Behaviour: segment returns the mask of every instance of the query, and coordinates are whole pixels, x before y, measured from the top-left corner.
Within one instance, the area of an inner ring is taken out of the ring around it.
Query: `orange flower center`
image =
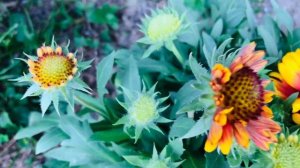
[[[222,88],[221,92],[224,96],[224,103],[223,101],[225,107],[233,107],[233,111],[228,115],[229,122],[230,121],[242,120],[247,121],[251,119],[256,119],[259,114],[261,113],[263,104],[264,104],[263,99],[263,87],[259,78],[257,74],[247,67],[245,67],[240,70],[236,72],[232,75],[230,79]]]

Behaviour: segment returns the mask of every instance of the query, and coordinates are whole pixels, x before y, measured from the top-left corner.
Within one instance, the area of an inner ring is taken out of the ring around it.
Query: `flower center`
[[[143,95],[134,102],[131,111],[130,109],[133,118],[134,118],[136,122],[143,124],[145,124],[152,120],[154,117],[156,113],[156,106],[155,101],[151,97]]]
[[[176,32],[179,28],[181,24],[181,22],[179,18],[173,14],[159,14],[150,20],[148,28],[148,35],[150,39],[154,41],[165,40],[175,34]]]
[[[225,85],[220,92],[224,95],[224,107],[234,107],[233,111],[228,116],[229,121],[233,121],[240,120],[248,121],[250,119],[255,119],[261,113],[263,104],[263,87],[259,79],[258,75],[249,68],[245,67],[233,74],[230,79]]]
[[[73,74],[73,70],[75,66],[74,62],[69,58],[64,56],[52,55],[47,55],[49,56],[39,57],[38,61],[35,62],[35,65],[33,69],[33,74],[38,83],[39,83],[44,87],[60,86],[61,85],[67,82],[68,78],[71,78]]]

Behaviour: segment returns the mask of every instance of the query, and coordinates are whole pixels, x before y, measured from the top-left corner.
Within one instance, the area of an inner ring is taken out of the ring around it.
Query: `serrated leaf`
[[[205,154],[206,160],[206,168],[229,168],[229,166],[227,162],[225,160],[223,155],[222,154],[218,154],[218,153],[219,152],[215,151],[211,153],[207,153]]]
[[[144,156],[123,156],[124,159],[131,164],[136,166],[143,167],[146,165],[147,165],[148,161]]]
[[[182,138],[184,138],[184,139],[193,137],[203,134],[207,132],[207,130],[209,130],[211,124],[212,116],[209,116],[203,115],[190,129]]]

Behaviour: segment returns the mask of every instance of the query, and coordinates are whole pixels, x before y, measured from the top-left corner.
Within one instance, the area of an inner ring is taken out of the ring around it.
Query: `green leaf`
[[[249,1],[249,0],[244,1],[246,2],[246,14],[248,23],[251,29],[252,27],[252,29],[256,28],[256,18],[253,10]]]
[[[147,166],[148,161],[149,160],[145,158],[147,157],[141,156],[123,156],[124,159],[131,164],[135,166],[144,167],[146,164]]]
[[[207,130],[209,130],[211,123],[212,118],[211,118],[212,116],[203,115],[190,129],[182,138],[189,138],[197,136],[207,132]]]
[[[74,92],[74,97],[77,102],[82,105],[95,112],[97,112],[101,114],[101,115],[107,119],[109,119],[109,117],[106,113],[105,107],[98,102],[100,101],[92,97],[91,96],[81,92],[76,92],[78,91]]]
[[[0,114],[0,128],[8,129],[12,127],[16,127],[16,126],[11,120],[7,112],[3,112],[1,113]]]
[[[115,53],[114,52],[112,53],[106,57],[102,59],[102,61],[98,64],[96,68],[97,68],[97,90],[98,96],[100,100],[101,103],[103,103],[103,95],[107,93],[106,85],[109,80],[110,79],[113,72],[114,57]]]
[[[40,103],[41,103],[42,115],[43,117],[46,111],[49,107],[52,101],[52,95],[51,91],[44,91],[41,96]]]
[[[294,25],[293,20],[293,18],[291,16],[285,9],[278,5],[276,1],[275,0],[271,0],[271,2],[273,9],[274,9],[277,20],[279,22],[279,26],[283,26],[290,32],[288,33],[292,33]]]
[[[25,93],[21,99],[23,99],[29,96],[35,95],[37,92],[41,90],[41,88],[36,84],[31,85],[28,89],[27,89]]]
[[[53,128],[44,134],[39,140],[36,145],[35,152],[35,154],[39,154],[45,152],[50,149],[54,147],[60,143],[64,140],[69,138],[64,132],[57,128]]]
[[[223,28],[223,20],[220,18],[214,25],[211,32],[211,36],[216,39],[217,38],[222,34]]]
[[[211,153],[207,153],[205,154],[206,160],[206,168],[229,168],[229,166],[227,162],[225,160],[223,155],[217,153],[219,152],[215,151]]]
[[[19,139],[30,137],[31,137],[42,132],[46,131],[55,126],[58,124],[56,121],[50,120],[44,119],[46,120],[41,120],[37,122],[33,123],[33,124],[25,128],[20,129],[16,135],[15,135],[14,139],[18,140]]]
[[[196,59],[191,55],[190,54],[189,61],[190,67],[194,75],[197,80],[197,81],[201,82],[206,79],[209,79],[209,75],[207,70],[199,64],[198,63]]]
[[[264,43],[266,47],[268,54],[270,54],[270,56],[274,57],[278,57],[278,50],[277,46],[276,41],[269,31],[264,27],[266,26],[259,26],[258,28],[258,32],[261,37],[262,35],[262,37],[264,41]]]
[[[182,165],[183,168],[205,168],[205,159],[202,158],[204,157],[200,157],[199,154],[194,154],[187,152],[185,158],[185,160]]]
[[[90,138],[91,141],[96,141],[113,142],[118,142],[130,139],[130,137],[123,131],[123,127],[117,127],[119,128],[114,128],[106,130],[99,131],[94,133]]]
[[[174,122],[174,123],[171,127],[169,135],[170,138],[179,137],[181,137],[185,135],[191,128],[195,123],[195,121],[189,118],[184,117],[181,117],[177,118]]]

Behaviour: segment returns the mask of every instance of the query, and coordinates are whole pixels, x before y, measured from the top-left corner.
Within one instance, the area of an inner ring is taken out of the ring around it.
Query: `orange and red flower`
[[[267,85],[268,81],[260,79],[257,72],[267,64],[267,61],[263,59],[264,53],[263,51],[254,51],[256,44],[252,43],[242,49],[237,57],[228,68],[220,64],[216,64],[212,70],[212,78],[210,83],[213,91],[216,108],[211,127],[205,146],[205,150],[208,152],[214,151],[218,146],[223,154],[229,154],[232,144],[234,138],[240,146],[247,148],[251,139],[261,150],[268,150],[271,143],[277,142],[276,134],[280,132],[281,130],[280,126],[270,118],[273,118],[272,110],[265,105],[273,100],[272,99],[273,92],[264,90],[264,87]]]
[[[270,75],[274,83],[275,89],[277,95],[284,99],[288,98],[291,94],[298,92],[300,92],[300,49],[298,49],[294,52],[290,52],[285,55],[282,60],[278,65],[279,74],[278,72],[272,72]],[[300,97],[299,97],[293,102],[292,106],[293,110],[292,111],[292,118],[295,123],[300,124]]]

